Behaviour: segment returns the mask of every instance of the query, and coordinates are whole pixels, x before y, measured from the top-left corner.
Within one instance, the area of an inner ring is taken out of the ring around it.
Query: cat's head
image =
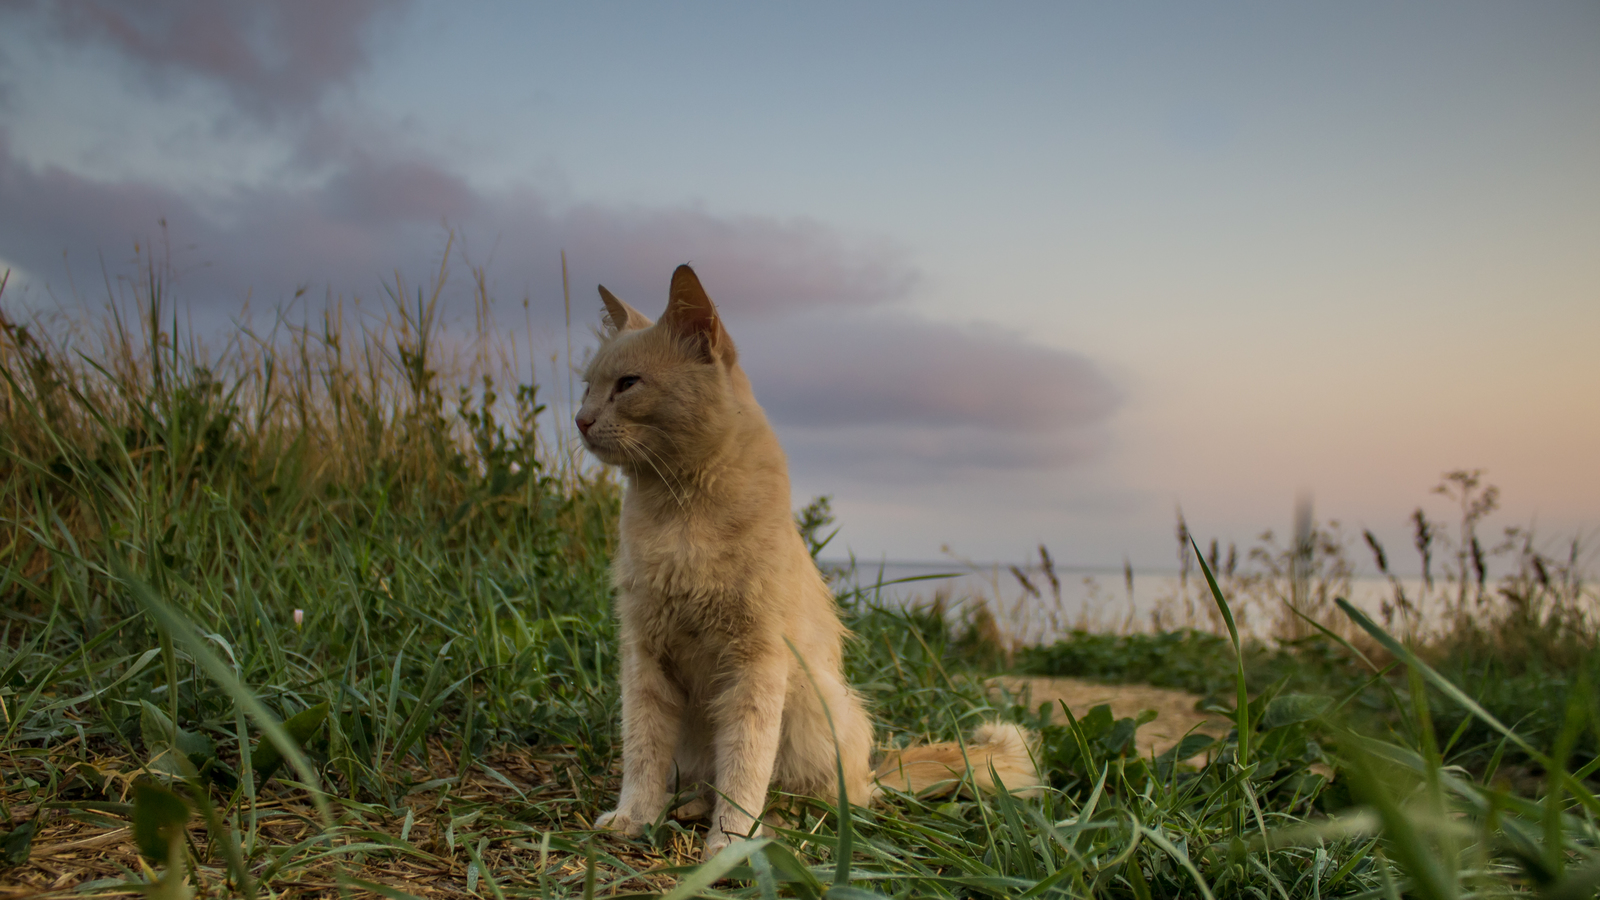
[[[607,333],[583,374],[586,388],[576,420],[585,447],[599,459],[634,473],[664,472],[691,466],[721,442],[746,406],[754,406],[732,342],[723,327],[715,307],[690,267],[684,264],[673,273],[667,308],[656,323],[600,287]]]

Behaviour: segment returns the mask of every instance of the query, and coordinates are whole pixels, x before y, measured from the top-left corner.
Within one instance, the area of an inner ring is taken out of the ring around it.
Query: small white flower
[[[293,621],[297,628],[303,625],[304,615],[304,609],[295,609],[293,612]]]

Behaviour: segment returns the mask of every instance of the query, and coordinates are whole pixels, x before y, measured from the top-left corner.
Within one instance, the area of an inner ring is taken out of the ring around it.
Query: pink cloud
[[[748,363],[762,400],[778,420],[801,425],[846,427],[897,424],[931,427],[977,425],[1006,431],[1039,432],[1102,421],[1119,403],[1119,393],[1093,363],[1078,354],[1037,344],[988,326],[940,323],[905,314],[841,315],[832,313],[811,315],[753,332],[763,351]]]
[[[107,0],[57,0],[46,7],[60,34],[69,40],[109,47],[156,79],[172,74],[197,76],[221,84],[248,113],[267,119],[312,107],[330,86],[347,81],[368,64],[364,35],[375,20],[404,6],[392,0],[277,0],[268,4],[243,0],[160,0],[132,5]]]
[[[616,271],[601,278],[608,288],[626,297],[636,297],[643,309],[665,303],[667,279],[678,263],[690,262],[716,283],[715,299],[722,303],[735,303],[743,314],[761,317],[810,306],[867,304],[902,298],[915,286],[919,275],[899,248],[886,240],[852,240],[813,219],[754,216],[718,216],[697,207],[621,210],[598,206],[582,206],[567,215],[567,245],[573,254],[598,261],[601,271]]]
[[[338,172],[322,190],[318,204],[329,217],[379,228],[406,222],[438,223],[445,220],[467,222],[485,205],[462,178],[441,168],[416,160],[383,161],[362,156]]]
[[[800,468],[850,474],[857,478],[920,481],[936,475],[980,470],[1053,469],[1086,461],[1104,451],[1109,420],[1122,403],[1122,393],[1091,360],[1068,350],[1041,345],[988,326],[933,322],[911,314],[884,311],[814,310],[804,315],[736,331],[734,337],[757,395]]]

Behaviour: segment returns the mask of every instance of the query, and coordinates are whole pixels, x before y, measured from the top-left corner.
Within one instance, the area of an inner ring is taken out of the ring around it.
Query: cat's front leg
[[[672,751],[678,740],[684,701],[680,690],[667,679],[658,659],[625,637],[621,646],[623,775],[620,796],[616,808],[600,816],[595,823],[596,827],[636,836],[661,816],[670,798],[668,782],[672,764]]]
[[[717,797],[703,856],[708,859],[735,840],[752,834],[764,807],[780,742],[789,667],[789,655],[786,646],[769,644],[742,652],[714,706]]]

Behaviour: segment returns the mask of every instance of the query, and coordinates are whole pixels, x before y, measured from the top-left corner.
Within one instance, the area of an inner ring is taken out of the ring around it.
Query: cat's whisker
[[[648,429],[661,435],[667,445],[667,451],[673,450],[674,436],[664,429],[641,422],[635,422],[630,424],[636,428]],[[676,479],[679,487],[686,490],[686,486],[681,477]],[[655,456],[659,460],[665,461],[665,454],[656,451]],[[642,449],[652,453],[643,444],[639,442]],[[665,478],[666,474],[657,469],[658,473]]]
[[[687,502],[680,486],[647,455],[643,460],[661,477],[663,485],[667,488],[670,495],[680,509],[687,509]]]
[[[632,426],[638,428],[648,429],[659,434],[668,446],[668,450],[671,450],[675,441],[674,435],[660,427],[641,422],[633,422]],[[677,480],[677,485],[687,493],[687,487],[680,476]],[[657,453],[657,458],[662,460],[663,454]],[[662,474],[664,479],[666,477],[665,473],[661,473],[658,468],[658,473]]]
[[[634,438],[624,435],[620,437],[625,454],[635,448],[640,452],[636,456],[647,464],[658,476],[680,509],[686,508],[686,501],[680,491],[683,486],[679,480],[671,475],[657,464],[656,455],[646,445]]]
[[[666,430],[660,427],[641,422],[633,422],[633,427],[651,430],[660,434],[669,444],[674,443],[674,436]]]

